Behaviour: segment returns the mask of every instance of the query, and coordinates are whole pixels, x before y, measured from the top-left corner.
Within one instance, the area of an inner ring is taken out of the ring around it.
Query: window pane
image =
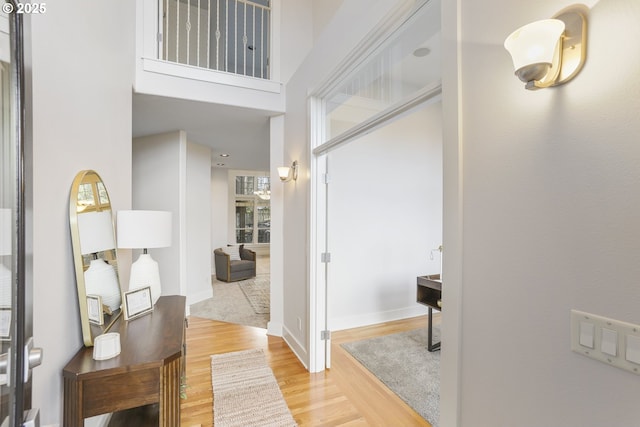
[[[258,243],[270,243],[270,230],[268,229],[259,229],[258,232]]]
[[[267,176],[258,176],[257,178],[256,176],[257,184],[257,190],[260,191],[265,191],[270,189],[270,181],[269,183],[270,178]]]
[[[252,243],[253,241],[253,230],[251,229],[239,229],[237,230],[236,231],[236,243]]]
[[[236,176],[235,185],[235,191],[237,195],[253,195],[254,189],[254,176]]]
[[[253,203],[250,201],[244,201],[240,200],[236,202],[236,228],[253,228]]]
[[[440,7],[429,2],[412,15],[405,26],[390,37],[385,45],[367,59],[366,63],[361,66],[350,76],[325,97],[326,141],[339,135],[377,114],[381,113],[411,95],[426,87],[438,84],[441,80],[440,65]]]
[[[257,204],[258,224],[258,228],[270,228],[270,206],[267,204]]]

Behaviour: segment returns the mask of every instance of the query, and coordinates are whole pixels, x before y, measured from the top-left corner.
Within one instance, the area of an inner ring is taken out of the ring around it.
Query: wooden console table
[[[121,343],[121,354],[108,360],[98,361],[93,359],[93,348],[82,348],[63,369],[64,384],[63,426],[68,427],[84,427],[84,418],[155,404],[152,409],[157,409],[158,425],[162,427],[174,427],[180,425],[180,386],[183,369],[183,353],[185,349],[185,296],[165,296],[159,298],[152,312],[141,317],[126,321],[121,317],[109,332],[119,332]]]
[[[432,340],[433,330],[433,319],[432,310],[435,309],[441,312],[442,286],[442,282],[439,274],[433,275],[421,276],[417,277],[417,302],[427,306],[428,308],[428,351],[432,352],[440,349],[441,343],[439,342],[434,344]]]

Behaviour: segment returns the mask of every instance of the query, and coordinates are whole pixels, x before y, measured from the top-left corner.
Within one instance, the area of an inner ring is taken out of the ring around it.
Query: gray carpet
[[[371,372],[434,427],[438,427],[439,413],[440,367],[440,351],[430,353],[427,349],[427,328],[416,330],[348,343],[342,344],[343,348],[351,354]],[[439,328],[434,326],[434,341],[439,341],[440,337]]]
[[[241,284],[247,282],[253,282],[254,279],[243,281],[227,283],[219,281],[212,277],[212,281],[213,297],[190,306],[190,315],[215,320],[255,327],[266,328],[270,317],[269,310],[265,313],[256,313],[248,298],[241,288]],[[269,292],[269,275],[258,275],[256,279],[264,285],[264,279],[266,279],[267,292],[267,300]]]

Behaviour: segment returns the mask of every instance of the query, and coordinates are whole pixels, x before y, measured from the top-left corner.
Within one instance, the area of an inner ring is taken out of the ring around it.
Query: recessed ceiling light
[[[219,157],[226,157],[224,158],[229,157],[229,154],[224,153],[219,155],[221,156]]]
[[[216,163],[216,166],[225,166],[225,164],[223,163]]]
[[[419,47],[421,48],[417,48],[413,53],[414,56],[417,57],[424,57],[430,54],[431,50],[427,47]]]

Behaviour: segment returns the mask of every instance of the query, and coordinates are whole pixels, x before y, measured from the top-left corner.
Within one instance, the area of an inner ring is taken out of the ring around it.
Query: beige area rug
[[[212,372],[214,427],[261,427],[265,426],[282,427],[297,426],[287,406],[277,382],[262,350],[256,349],[211,356]]]
[[[254,277],[255,278],[238,282],[240,288],[243,292],[256,314],[270,314],[270,276],[266,275]]]

